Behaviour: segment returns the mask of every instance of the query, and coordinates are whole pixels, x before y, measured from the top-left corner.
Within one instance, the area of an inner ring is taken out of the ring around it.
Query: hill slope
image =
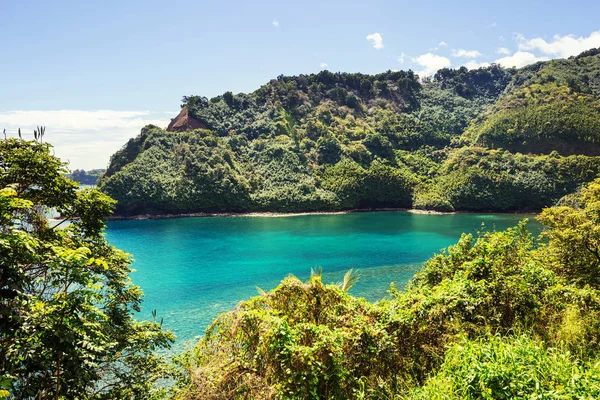
[[[441,70],[432,78],[421,82],[410,70],[372,75],[323,72],[293,77],[281,76],[249,94],[226,93],[213,99],[187,95],[183,100],[181,117],[172,122],[168,131],[150,125],[114,155],[101,182],[101,189],[119,201],[117,214],[180,213],[206,211],[303,211],[382,207],[413,207],[442,210],[533,211],[552,204],[598,175],[600,166],[600,51],[592,50],[570,59],[539,63],[517,70],[494,66],[472,70]]]

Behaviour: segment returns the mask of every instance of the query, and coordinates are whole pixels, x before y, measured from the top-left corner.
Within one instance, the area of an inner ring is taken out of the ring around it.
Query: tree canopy
[[[471,70],[464,68],[439,70],[431,79],[421,80],[411,71],[390,71],[375,75],[323,72],[309,75],[280,76],[249,94],[228,92],[210,99],[200,96],[184,96],[182,106],[195,122],[186,126],[203,128],[172,132],[148,125],[113,156],[106,173],[100,178],[100,189],[118,201],[116,212],[121,215],[171,213],[265,211],[287,212],[389,207],[475,211],[541,211],[595,178],[600,171],[600,54],[592,50],[569,60],[553,60],[518,69],[505,69],[497,65]]]
[[[155,351],[170,347],[174,335],[161,329],[161,321],[140,322],[134,319],[134,313],[140,310],[142,291],[130,281],[130,256],[108,244],[103,234],[104,221],[114,208],[115,201],[95,189],[78,190],[78,184],[65,177],[67,170],[65,164],[51,154],[51,146],[45,143],[15,139],[0,140],[0,322],[0,398],[70,399],[98,399],[151,398],[157,377],[163,376],[165,364]],[[64,219],[48,218],[57,213]]]

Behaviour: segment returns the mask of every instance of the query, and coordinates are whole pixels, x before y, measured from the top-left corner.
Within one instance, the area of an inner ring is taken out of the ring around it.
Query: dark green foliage
[[[379,161],[373,162],[370,167],[366,169],[350,160],[346,159],[337,164],[326,169],[323,176],[322,187],[336,194],[343,208],[361,208],[394,207],[409,208],[412,201],[412,188],[414,184],[413,178],[407,170],[394,168]]]
[[[421,81],[411,72],[389,72],[373,75],[322,72],[312,75],[280,76],[250,94],[227,93],[209,100],[199,96],[185,96],[182,104],[206,129],[178,133],[166,132],[150,125],[115,154],[100,184],[101,190],[118,200],[117,214],[178,213],[209,211],[305,211],[381,207],[412,207],[444,211],[540,211],[598,176],[600,151],[600,56],[593,50],[575,58],[542,62],[516,70],[492,66],[469,71],[465,68],[440,70],[433,78]],[[383,175],[372,168],[372,164],[387,166]],[[339,175],[343,183],[338,185],[334,176]]]
[[[318,161],[325,164],[334,164],[340,159],[341,153],[341,147],[339,143],[336,138],[330,135],[324,135],[317,140],[316,147],[318,154]]]
[[[163,130],[156,128],[146,128],[139,144],[143,149],[134,162],[127,165],[121,171],[111,176],[107,173],[102,179],[101,183],[103,190],[111,194],[118,202],[117,211],[126,214],[148,212],[162,213],[167,212],[191,212],[201,210],[219,211],[228,210],[245,210],[249,201],[249,184],[239,171],[234,152],[226,147],[223,141],[208,131],[196,131],[165,134]]]
[[[504,147],[513,151],[540,153],[549,153],[555,150],[564,155],[577,154],[600,155],[600,102],[594,96],[577,92],[565,85],[560,86],[553,82],[541,85],[533,84],[504,97],[494,108],[481,125],[477,125],[467,135],[472,136],[477,143],[492,147]]]
[[[470,147],[454,151],[442,165],[434,182],[424,190],[438,193],[456,209],[478,211],[536,211],[553,204],[565,195],[575,191],[581,185],[594,179],[600,171],[600,160],[596,157],[578,156],[560,157],[556,153],[545,156],[536,156],[516,154],[501,150],[492,150],[476,147]]]
[[[378,156],[385,159],[392,159],[394,156],[394,149],[391,143],[387,137],[377,134],[368,134],[363,141],[363,143],[368,150],[374,155]]]
[[[103,233],[107,216],[111,214],[115,202],[103,193],[90,189],[79,191],[77,183],[66,178],[66,165],[51,154],[52,146],[41,142],[42,135],[38,134],[35,141],[8,139],[0,141],[0,336],[0,398],[31,399],[148,399],[153,395],[155,381],[164,375],[167,365],[155,352],[169,347],[174,335],[161,329],[162,322],[139,322],[134,319],[133,312],[139,312],[142,295],[141,289],[131,283],[129,255],[109,245]],[[68,220],[48,220],[47,215],[53,209]]]
[[[96,185],[99,178],[106,171],[103,169],[97,169],[86,171],[77,169],[67,175],[69,179],[71,179],[84,185]]]
[[[504,69],[497,65],[493,65],[488,68],[480,68],[470,72],[465,66],[454,70],[446,68],[439,70],[434,76],[434,81],[439,82],[444,89],[448,88],[452,88],[459,96],[467,98],[480,97],[498,97],[504,90],[510,81],[513,75],[516,71],[513,69]]]

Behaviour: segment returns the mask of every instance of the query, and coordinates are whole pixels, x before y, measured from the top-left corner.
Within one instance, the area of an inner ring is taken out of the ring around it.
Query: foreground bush
[[[52,148],[45,143],[15,139],[0,140],[0,398],[29,399],[144,399],[153,395],[155,381],[165,373],[166,364],[155,350],[169,348],[173,335],[162,330],[161,322],[137,322],[132,314],[140,309],[142,292],[130,279],[130,260],[127,254],[109,245],[103,233],[105,219],[112,211],[115,201],[95,190],[78,191],[78,185],[65,177],[66,165],[51,154]],[[71,220],[51,221],[46,217],[53,209]]]
[[[437,374],[427,381],[423,387],[416,390],[407,397],[412,400],[425,399],[461,400],[490,399],[594,399],[600,398],[600,364],[581,362],[571,353],[554,348],[546,349],[541,343],[524,336],[512,338],[491,337],[476,341],[464,341],[451,347],[447,352],[444,363]]]
[[[396,352],[394,342],[389,336],[377,306],[351,296],[337,285],[324,285],[319,275],[314,275],[306,284],[293,277],[288,277],[273,291],[240,304],[233,312],[224,314],[215,320],[185,365],[190,374],[190,384],[182,398],[190,399],[211,398],[273,398],[279,396],[290,398],[349,398],[360,388],[377,386],[380,379],[393,383],[401,360],[393,356]]]

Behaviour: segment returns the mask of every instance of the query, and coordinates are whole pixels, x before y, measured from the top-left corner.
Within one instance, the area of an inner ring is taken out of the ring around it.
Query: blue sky
[[[37,124],[47,125],[47,138],[55,144],[57,154],[71,161],[72,168],[105,167],[110,155],[147,122],[165,125],[177,110],[183,95],[198,94],[211,97],[227,91],[248,92],[280,74],[314,73],[324,68],[334,71],[375,73],[391,69],[412,69],[426,76],[442,66],[478,66],[493,62],[520,66],[537,60],[569,56],[587,48],[600,46],[600,1],[509,1],[495,2],[469,1],[458,2],[438,1],[152,1],[18,1],[0,0],[0,127],[12,133],[20,126],[26,131]]]

